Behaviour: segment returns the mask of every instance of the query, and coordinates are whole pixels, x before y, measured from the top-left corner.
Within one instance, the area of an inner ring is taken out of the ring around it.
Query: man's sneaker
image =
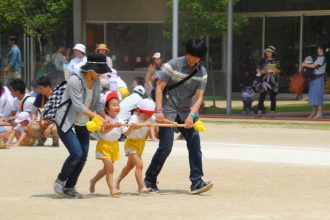
[[[59,139],[52,138],[54,139],[53,140],[52,146],[55,147],[59,147]]]
[[[54,183],[54,191],[59,194],[63,194],[64,192],[65,181],[62,181],[57,178]]]
[[[156,183],[152,183],[145,180],[144,181],[145,187],[150,189],[149,192],[159,193],[158,192],[160,191],[159,188],[158,188]]]
[[[207,182],[201,181],[191,185],[190,190],[191,190],[191,194],[197,194],[209,191],[213,186],[213,183],[210,181]]]
[[[44,146],[45,143],[47,139],[46,137],[42,137],[38,139],[37,142],[37,146]]]
[[[82,195],[78,192],[77,192],[75,188],[64,188],[63,192],[65,192],[63,193],[69,197],[74,198],[82,198]]]

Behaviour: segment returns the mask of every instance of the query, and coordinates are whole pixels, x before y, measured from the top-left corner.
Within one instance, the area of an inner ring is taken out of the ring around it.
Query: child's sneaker
[[[79,192],[78,193],[74,187],[72,188],[64,188],[64,191],[63,189],[64,194],[68,196],[69,197],[74,198],[78,198],[76,199],[81,198],[82,198],[82,196]]]
[[[144,181],[145,187],[150,189],[149,192],[159,193],[158,192],[160,191],[159,188],[158,188],[156,183],[154,183],[154,184],[145,180]]]
[[[205,181],[201,181],[191,185],[190,190],[191,190],[191,194],[198,194],[209,191],[213,186],[214,185],[211,181],[203,182]]]
[[[65,192],[63,192],[65,184],[65,181],[62,181],[57,178],[54,183],[54,191],[59,194],[63,194]]]

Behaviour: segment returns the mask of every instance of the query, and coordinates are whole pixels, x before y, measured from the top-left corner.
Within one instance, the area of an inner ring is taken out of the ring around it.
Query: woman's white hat
[[[79,43],[75,45],[73,49],[76,50],[78,50],[84,53],[85,55],[86,53],[86,49],[85,45]]]

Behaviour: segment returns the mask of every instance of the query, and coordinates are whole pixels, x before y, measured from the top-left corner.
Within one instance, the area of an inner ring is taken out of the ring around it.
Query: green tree
[[[188,38],[195,37],[199,38],[208,37],[217,37],[221,36],[226,31],[227,27],[227,21],[226,8],[229,0],[179,0],[179,32],[181,38]],[[247,18],[240,16],[235,16],[233,24],[234,32],[237,33],[242,26],[247,23]],[[172,24],[172,18],[171,16],[167,18],[167,24]],[[168,0],[167,5],[170,8],[172,8],[172,0]],[[170,32],[165,32],[165,35],[170,36]],[[234,4],[238,2],[238,0],[235,0]]]
[[[52,45],[52,34],[66,30],[67,22],[64,18],[67,18],[72,12],[72,0],[0,0],[0,31],[12,34],[13,33],[17,34],[23,31],[28,36],[35,38],[38,44],[38,48],[42,55],[47,51],[43,50],[45,45]]]

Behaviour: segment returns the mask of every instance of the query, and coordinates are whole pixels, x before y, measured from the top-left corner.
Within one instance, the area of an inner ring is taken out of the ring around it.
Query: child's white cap
[[[161,58],[161,53],[160,52],[156,52],[152,57],[153,58],[159,58],[157,59]]]
[[[137,105],[137,108],[143,112],[149,114],[153,114],[155,111],[155,102],[149,99],[142,99],[144,100],[140,100]]]
[[[20,112],[15,120],[16,123],[19,123],[26,120],[30,121],[31,120],[30,115],[28,112]]]

